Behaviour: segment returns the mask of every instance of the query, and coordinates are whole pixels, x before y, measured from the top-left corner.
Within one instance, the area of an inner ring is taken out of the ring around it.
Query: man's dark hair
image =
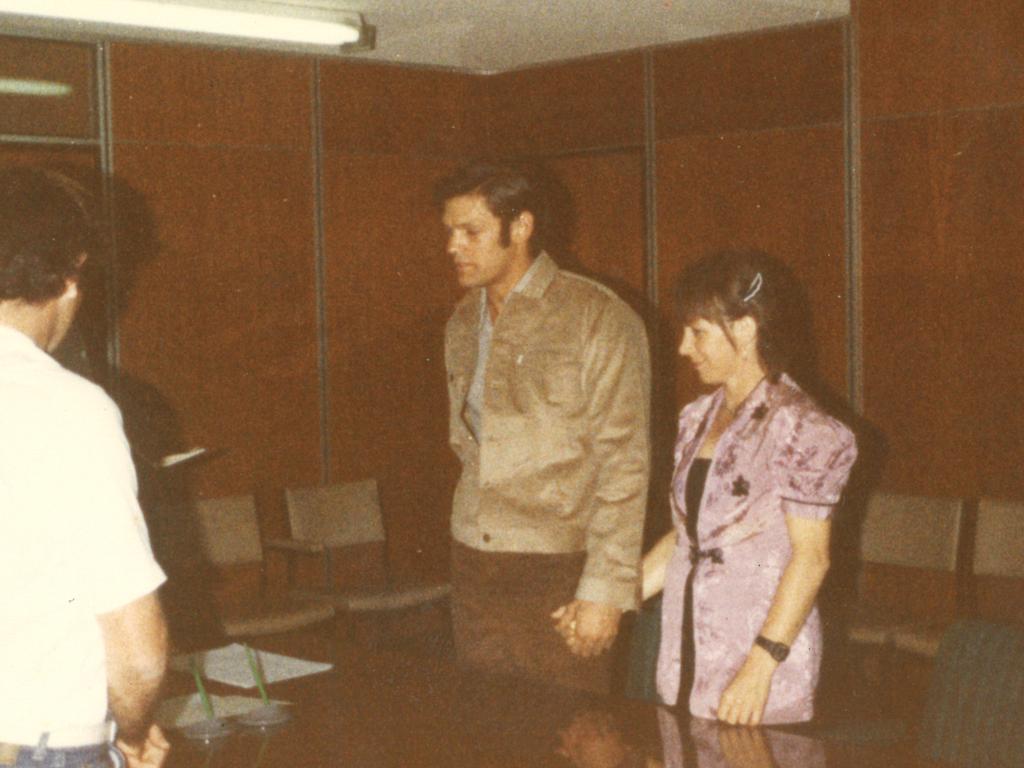
[[[440,207],[453,198],[468,195],[480,195],[492,214],[501,220],[501,246],[509,245],[511,222],[523,212],[528,212],[533,216],[534,226],[529,245],[531,255],[536,256],[545,246],[548,222],[548,207],[547,192],[541,180],[541,172],[527,166],[483,161],[464,166],[440,181],[435,188],[434,200]]]
[[[64,292],[67,279],[78,279],[83,265],[82,256],[93,251],[97,242],[95,225],[89,210],[89,197],[82,186],[69,177],[55,171],[24,167],[0,168],[0,301],[19,300],[36,305],[60,296]]]

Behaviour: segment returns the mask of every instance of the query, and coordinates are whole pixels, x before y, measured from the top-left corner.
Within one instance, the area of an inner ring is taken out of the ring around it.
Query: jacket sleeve
[[[779,489],[785,514],[804,518],[825,519],[831,516],[834,507],[838,502],[857,455],[855,439],[851,431],[839,422],[814,409],[806,408],[796,412],[787,431],[787,438],[773,464],[774,480]]]
[[[595,312],[584,347],[582,381],[586,395],[590,442],[597,468],[593,502],[586,524],[586,563],[576,593],[576,598],[631,610],[639,604],[640,563],[650,464],[649,426],[651,373],[646,333],[639,317],[622,302],[610,301]]]

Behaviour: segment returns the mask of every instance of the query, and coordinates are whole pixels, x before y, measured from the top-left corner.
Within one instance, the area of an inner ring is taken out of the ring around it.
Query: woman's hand
[[[782,575],[767,616],[759,634],[792,645],[813,606],[818,591],[828,569],[828,558],[830,531],[830,521],[787,516],[786,522],[793,553]],[[723,722],[739,725],[760,725],[769,692],[773,674],[778,664],[763,648],[755,645],[751,649],[743,665],[723,693],[716,715]]]
[[[678,535],[675,531],[669,531],[642,559],[642,602],[663,591],[667,568],[677,543]]]
[[[768,653],[756,645],[750,652],[745,662],[723,693],[716,714],[719,720],[732,725],[743,725],[756,726],[760,724],[770,690],[773,673],[778,664]]]

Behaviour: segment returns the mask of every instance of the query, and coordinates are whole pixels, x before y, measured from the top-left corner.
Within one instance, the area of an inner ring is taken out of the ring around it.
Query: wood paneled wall
[[[0,70],[5,78],[30,80],[66,87],[65,92],[43,97],[11,92],[0,93],[0,134],[82,139],[97,137],[97,128],[95,96],[96,52],[94,46],[0,36]]]
[[[557,179],[553,210],[554,240],[552,255],[565,267],[594,277],[614,287],[642,313],[647,312],[645,247],[644,62],[640,54],[603,57],[559,66],[534,68],[488,77],[479,82],[477,103],[483,104],[483,149],[492,156],[539,161]]]
[[[1024,416],[1017,403],[1024,381],[1024,324],[1020,320],[1024,273],[1020,243],[1024,225],[1024,35],[1024,5],[991,0],[970,4],[949,0],[890,3],[883,0],[861,0],[854,4],[854,36],[857,46],[861,142],[864,404],[866,416],[879,425],[890,444],[883,482],[891,488],[916,494],[1024,497]]]
[[[447,402],[443,356],[444,325],[458,296],[451,263],[444,251],[443,229],[432,199],[432,186],[463,157],[475,151],[479,138],[465,110],[473,80],[466,76],[343,63],[324,63],[321,68],[323,125],[324,285],[329,479],[333,481],[377,477],[385,513],[391,562],[395,578],[443,577],[447,569],[449,503],[457,475],[456,461],[447,446]]]
[[[126,380],[122,396],[130,413],[137,391],[151,402],[162,400],[180,422],[179,446],[204,445],[218,453],[195,469],[198,491],[205,496],[247,493],[265,483],[285,485],[312,484],[321,479],[314,248],[314,187],[312,110],[313,62],[303,59],[181,47],[116,44],[111,51],[113,166],[119,185],[114,203],[119,232],[129,233],[117,242],[124,299],[119,326],[120,366]]]
[[[670,318],[674,280],[685,265],[714,250],[733,248],[763,250],[787,262],[810,291],[821,371],[830,388],[845,395],[847,384],[845,158],[844,125],[844,28],[840,22],[706,42],[658,51],[654,58],[657,190],[657,221],[659,305],[668,335],[664,350],[674,360],[678,332]],[[698,386],[687,365],[679,364],[676,390],[678,404],[693,398]],[[666,363],[662,383],[671,377],[672,366]]]

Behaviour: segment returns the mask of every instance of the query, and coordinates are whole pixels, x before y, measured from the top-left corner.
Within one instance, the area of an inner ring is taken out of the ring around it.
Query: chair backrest
[[[983,575],[1024,578],[1024,502],[987,499],[980,499],[978,506],[972,569],[974,574]]]
[[[376,479],[370,479],[325,486],[286,490],[285,495],[292,535],[296,540],[320,543],[330,546],[348,546],[386,541]]]
[[[1024,662],[1024,633],[986,621],[958,621],[944,636],[936,660],[921,729],[919,749],[925,759],[965,768],[1018,768],[1024,764]]]
[[[937,498],[882,493],[871,496],[861,532],[860,553],[862,562],[918,568],[951,573],[955,572],[964,504],[961,499]]]
[[[201,546],[208,561],[213,565],[226,566],[260,562],[263,556],[254,496],[244,495],[200,500],[196,506]]]

